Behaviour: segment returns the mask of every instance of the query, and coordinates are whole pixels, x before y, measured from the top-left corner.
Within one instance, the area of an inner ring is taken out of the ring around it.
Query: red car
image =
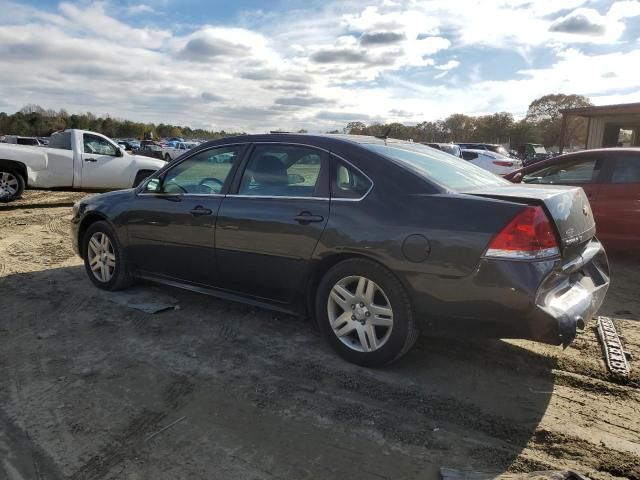
[[[635,255],[640,252],[640,148],[608,148],[602,149],[588,150],[567,154],[539,162],[508,174],[505,178],[515,183],[570,185],[582,187],[587,194],[596,221],[597,235],[609,250],[624,250]]]

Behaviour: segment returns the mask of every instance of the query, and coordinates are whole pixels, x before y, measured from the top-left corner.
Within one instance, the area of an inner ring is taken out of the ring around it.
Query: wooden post
[[[590,134],[591,117],[588,117],[588,121],[586,129],[585,146],[585,150],[588,149]]]
[[[564,112],[562,114],[562,119],[560,135],[559,146],[559,154],[562,154],[564,149],[564,145],[566,126],[566,116]]]

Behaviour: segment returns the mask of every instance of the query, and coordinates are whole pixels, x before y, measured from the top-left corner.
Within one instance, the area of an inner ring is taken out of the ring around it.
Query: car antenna
[[[385,145],[386,145],[388,137],[390,133],[391,129],[391,127],[389,126],[383,135],[375,135],[374,137],[379,139],[383,139],[385,141]]]

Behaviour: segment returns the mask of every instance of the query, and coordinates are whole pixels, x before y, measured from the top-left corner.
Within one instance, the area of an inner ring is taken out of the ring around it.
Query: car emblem
[[[586,216],[588,215],[589,211],[588,207],[585,205],[583,205],[582,210],[583,214]]]

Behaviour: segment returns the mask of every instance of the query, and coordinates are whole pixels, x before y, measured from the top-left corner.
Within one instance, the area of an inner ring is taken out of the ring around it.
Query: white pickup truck
[[[73,129],[52,135],[48,148],[8,144],[0,144],[0,202],[9,202],[20,197],[25,188],[52,188],[92,190],[110,190],[134,187],[152,173],[166,164],[163,160],[129,154],[109,138],[94,132]]]
[[[198,145],[197,143],[193,142],[174,142],[167,146],[162,148],[163,158],[168,162],[180,156],[192,148]]]

